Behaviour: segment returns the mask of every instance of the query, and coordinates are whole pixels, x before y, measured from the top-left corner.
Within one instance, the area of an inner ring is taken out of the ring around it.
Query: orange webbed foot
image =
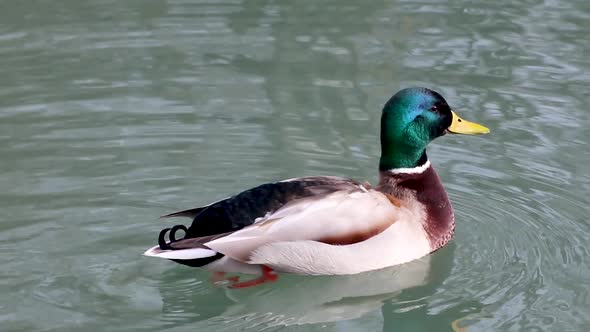
[[[259,277],[254,279],[241,282],[237,280],[231,283],[228,287],[232,289],[246,288],[256,286],[265,283],[271,282],[275,282],[278,278],[278,276],[275,271],[270,268],[266,266],[261,266],[262,271],[262,275]]]
[[[240,278],[239,276],[234,276],[226,277],[226,273],[224,272],[213,272],[213,273],[209,279],[210,282],[216,285],[221,285],[229,283],[232,284],[238,282],[239,282]]]

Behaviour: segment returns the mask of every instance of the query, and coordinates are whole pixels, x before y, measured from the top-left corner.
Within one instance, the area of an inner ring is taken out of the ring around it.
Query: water
[[[317,1],[28,1],[5,2],[0,13],[0,261],[0,324],[2,331],[239,331],[433,331],[581,331],[590,329],[589,208],[589,138],[590,2],[582,0],[562,1],[395,1],[389,2]],[[493,134],[483,137],[443,137],[430,146],[429,154],[453,201],[458,223],[455,240],[441,251],[406,266],[352,276],[330,277],[282,276],[276,284],[244,290],[228,290],[210,285],[206,272],[139,255],[156,240],[157,231],[170,223],[156,219],[161,214],[210,202],[263,182],[304,175],[325,174],[375,181],[379,153],[378,126],[381,107],[395,90],[416,84],[438,89],[465,118],[490,126]]]

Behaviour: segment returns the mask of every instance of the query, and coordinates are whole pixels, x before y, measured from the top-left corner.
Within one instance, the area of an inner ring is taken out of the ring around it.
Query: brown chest
[[[423,225],[424,229],[428,235],[432,250],[436,250],[442,247],[453,237],[455,225],[453,210],[450,202],[438,175],[432,167],[428,167],[422,173],[394,173],[382,172],[380,184],[381,189],[387,189],[390,194],[402,199],[408,199],[409,196],[416,200],[423,206],[425,214]]]

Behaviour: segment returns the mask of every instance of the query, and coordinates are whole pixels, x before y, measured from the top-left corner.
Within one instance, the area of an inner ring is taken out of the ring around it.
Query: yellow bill
[[[491,131],[486,127],[476,123],[467,121],[458,116],[454,111],[451,111],[452,115],[452,122],[447,130],[449,133],[458,134],[476,135],[477,134],[486,134]]]

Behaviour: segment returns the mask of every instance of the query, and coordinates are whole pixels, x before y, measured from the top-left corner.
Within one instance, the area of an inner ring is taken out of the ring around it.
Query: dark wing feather
[[[200,212],[204,210],[207,206],[203,207],[200,207],[186,210],[172,213],[161,216],[159,217],[162,218],[185,217],[192,219],[194,219]]]
[[[252,224],[258,218],[275,211],[290,201],[313,196],[321,196],[343,190],[359,190],[359,183],[354,181],[335,177],[305,177],[282,182],[268,183],[242,192],[234,196],[209,205],[197,214],[188,230],[187,238],[199,237],[235,231]]]

